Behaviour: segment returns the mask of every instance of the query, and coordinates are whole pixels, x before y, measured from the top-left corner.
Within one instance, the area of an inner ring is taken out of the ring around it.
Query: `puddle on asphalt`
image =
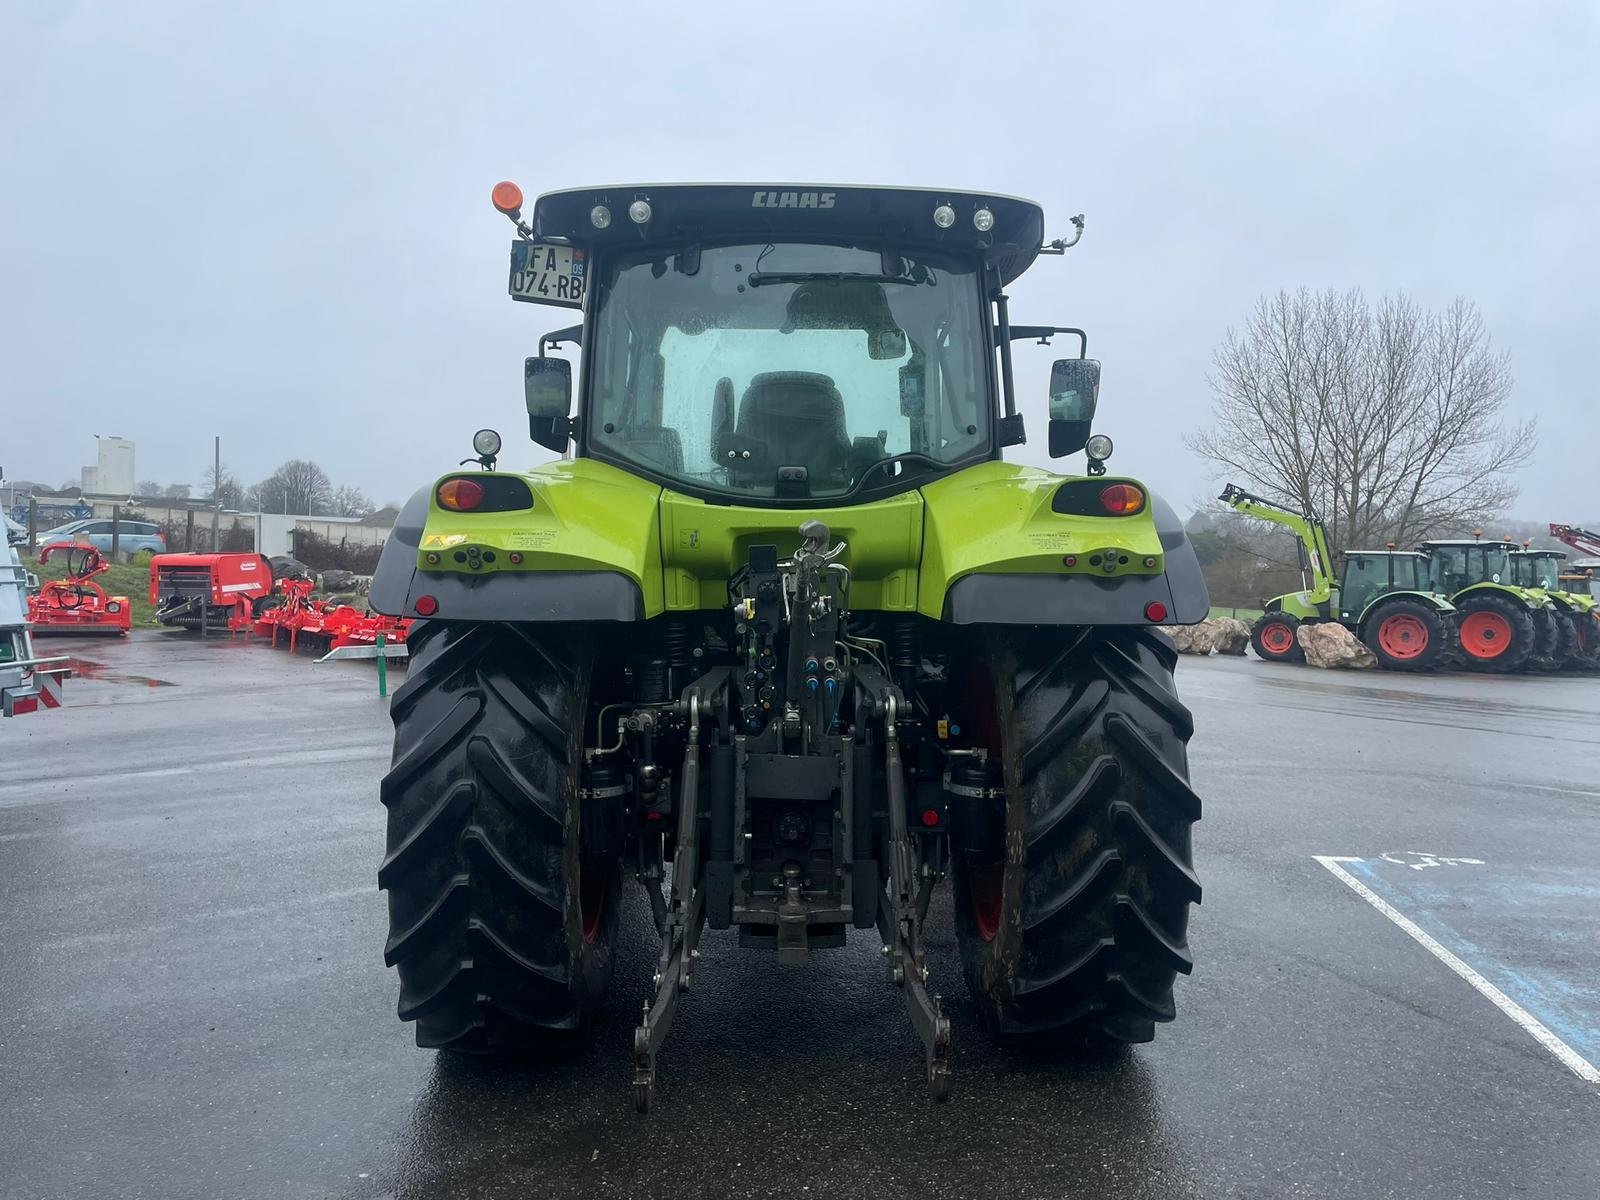
[[[69,656],[65,665],[72,671],[72,678],[149,688],[176,686],[175,682],[142,675],[122,673],[108,669],[105,663]]]

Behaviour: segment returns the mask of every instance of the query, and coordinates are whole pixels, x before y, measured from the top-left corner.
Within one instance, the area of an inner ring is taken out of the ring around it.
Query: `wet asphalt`
[[[953,1015],[956,1077],[948,1106],[926,1099],[919,1048],[869,934],[793,970],[708,932],[699,973],[662,1058],[658,1111],[641,1119],[630,1108],[629,1043],[651,970],[653,938],[641,896],[633,892],[610,1018],[592,1049],[542,1066],[497,1067],[417,1049],[395,1016],[396,980],[380,961],[387,914],[374,880],[384,837],[376,784],[388,758],[389,725],[370,664],[316,664],[255,645],[143,632],[124,643],[53,640],[48,648],[87,660],[60,711],[0,723],[0,1197],[455,1197],[596,1196],[1591,1197],[1600,1189],[1600,1094],[1314,859],[1344,856],[1389,901],[1523,1003],[1579,1053],[1600,1063],[1600,678],[1342,675],[1239,659],[1183,660],[1179,685],[1197,715],[1191,770],[1206,805],[1195,848],[1206,895],[1190,926],[1196,973],[1178,985],[1178,1019],[1151,1043],[1101,1063],[1019,1055],[990,1047],[965,1000],[946,907],[931,922],[932,983]]]

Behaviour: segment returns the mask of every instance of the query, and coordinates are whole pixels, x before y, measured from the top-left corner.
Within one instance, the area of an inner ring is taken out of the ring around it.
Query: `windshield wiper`
[[[926,282],[931,283],[932,279],[922,279],[900,275],[840,272],[753,272],[746,278],[750,287],[788,283],[822,282],[837,283],[848,281],[859,281],[877,283],[915,285]]]

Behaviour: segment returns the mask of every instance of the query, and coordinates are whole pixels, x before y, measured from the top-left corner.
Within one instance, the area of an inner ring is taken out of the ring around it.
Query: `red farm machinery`
[[[150,566],[150,601],[156,608],[156,618],[161,624],[204,632],[211,629],[248,632],[274,590],[271,567],[263,556],[252,553],[169,553],[153,556]]]
[[[332,605],[312,599],[314,580],[286,578],[276,582],[280,603],[262,612],[253,627],[257,635],[270,635],[273,646],[277,645],[280,634],[286,636],[289,650],[297,650],[302,639],[312,648],[332,657],[402,657],[410,620],[365,612],[349,604]],[[374,654],[356,652],[368,647],[374,648]],[[380,656],[375,650],[381,646],[387,649]]]
[[[65,558],[67,569],[65,579],[45,581],[28,600],[28,622],[35,636],[66,635],[94,635],[127,636],[131,626],[131,604],[127,596],[109,596],[93,578],[109,569],[110,565],[95,546],[74,542],[54,542],[42,547],[38,562],[45,565],[53,557]]]
[[[1600,560],[1600,534],[1583,528],[1564,524],[1551,523],[1548,528],[1551,536],[1556,538],[1583,557],[1578,561],[1593,560]]]

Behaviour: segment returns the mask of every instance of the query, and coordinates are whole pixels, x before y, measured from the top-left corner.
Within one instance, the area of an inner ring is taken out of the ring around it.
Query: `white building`
[[[131,440],[118,437],[96,435],[98,461],[96,465],[82,467],[80,488],[86,494],[130,496],[135,488],[135,443]]]

